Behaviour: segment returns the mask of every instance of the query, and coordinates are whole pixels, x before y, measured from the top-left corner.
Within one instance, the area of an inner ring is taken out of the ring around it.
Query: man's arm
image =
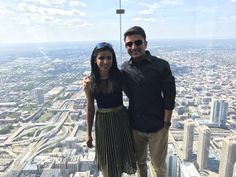
[[[125,68],[127,68],[128,62],[124,62],[121,67],[121,71],[120,69],[121,73],[122,79],[122,89],[127,97],[129,98],[129,94],[130,96],[128,89],[128,79],[127,81],[128,77],[127,72],[126,73]]]
[[[168,110],[172,110],[174,109],[175,105],[176,89],[175,80],[174,76],[173,76],[168,62],[166,62],[164,66],[162,67],[164,67],[162,75],[162,88],[164,103],[165,110],[167,110],[167,117],[171,117],[172,111],[170,114]]]
[[[165,105],[164,118],[164,126],[166,127],[170,127],[171,125],[171,119],[173,111],[175,105],[176,89],[175,80],[174,76],[173,76],[168,62],[167,61],[166,65],[162,84],[163,84],[163,93]]]
[[[171,122],[172,112],[174,111],[165,109],[164,116],[164,122],[168,123]]]
[[[164,127],[168,129],[170,129],[168,128],[172,125],[171,124],[172,110],[169,110],[165,109],[164,116]]]

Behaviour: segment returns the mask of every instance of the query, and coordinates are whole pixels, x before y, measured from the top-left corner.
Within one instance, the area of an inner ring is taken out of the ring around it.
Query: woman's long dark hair
[[[96,58],[99,52],[104,51],[110,51],[112,54],[112,65],[109,71],[109,80],[112,84],[112,90],[117,89],[121,89],[121,84],[122,80],[121,77],[121,73],[119,69],[118,70],[116,55],[114,50],[111,45],[112,44],[106,43],[104,42],[102,47],[97,48],[99,47],[96,46],[93,50],[91,57],[91,69],[92,91],[93,93],[100,90],[101,83],[100,72],[99,74],[99,69],[95,61],[96,61]]]

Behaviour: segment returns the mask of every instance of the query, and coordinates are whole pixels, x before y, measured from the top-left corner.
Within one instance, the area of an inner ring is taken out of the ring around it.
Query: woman
[[[96,149],[96,161],[98,169],[102,171],[104,177],[120,177],[123,172],[130,174],[134,174],[136,171],[136,164],[134,154],[134,150],[127,112],[127,109],[123,106],[122,93],[122,76],[117,66],[116,56],[111,44],[104,42],[97,44],[92,53],[91,58],[91,75],[86,77],[84,80],[84,89],[87,100],[87,123],[88,129],[87,142],[87,146],[91,148],[93,139],[91,134],[95,111],[94,100],[97,102],[97,107],[95,123]]]

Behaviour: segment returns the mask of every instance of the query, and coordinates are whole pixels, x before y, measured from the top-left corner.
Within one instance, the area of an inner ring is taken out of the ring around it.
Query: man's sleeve
[[[175,80],[174,76],[173,76],[168,62],[166,62],[164,66],[164,68],[162,78],[162,90],[163,94],[164,102],[165,109],[169,110],[173,110],[175,106],[176,89]]]

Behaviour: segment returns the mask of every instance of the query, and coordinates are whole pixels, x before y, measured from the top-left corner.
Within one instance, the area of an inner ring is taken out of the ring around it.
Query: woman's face
[[[95,63],[96,63],[98,67],[100,72],[107,73],[108,73],[112,65],[113,57],[112,59],[112,54],[109,50],[106,50],[98,52],[97,57],[96,55]]]

